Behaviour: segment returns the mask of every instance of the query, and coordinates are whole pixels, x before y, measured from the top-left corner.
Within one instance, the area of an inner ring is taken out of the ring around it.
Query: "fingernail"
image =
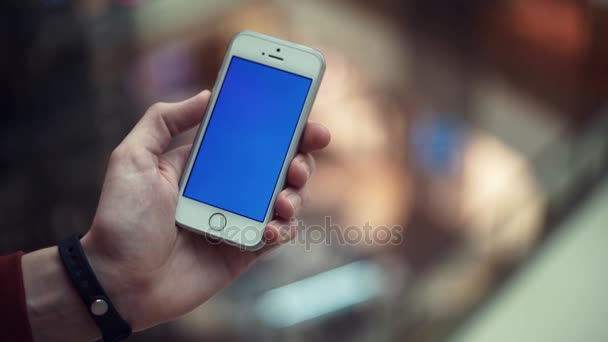
[[[296,193],[291,193],[293,194],[289,194],[287,198],[291,204],[294,209],[300,208],[299,207],[301,203],[301,197],[300,195]]]

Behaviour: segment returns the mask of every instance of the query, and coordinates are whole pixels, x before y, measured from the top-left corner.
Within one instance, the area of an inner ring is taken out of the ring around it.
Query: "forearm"
[[[70,281],[60,259],[57,247],[51,247],[22,256],[22,267],[28,315],[33,335],[35,341],[88,341],[100,338],[100,333],[82,301]]]

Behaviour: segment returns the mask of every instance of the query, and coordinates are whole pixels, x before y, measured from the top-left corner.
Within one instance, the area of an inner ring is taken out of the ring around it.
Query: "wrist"
[[[107,253],[107,249],[100,245],[88,234],[81,239],[81,245],[89,263],[98,281],[111,301],[116,310],[125,321],[127,321],[133,330],[139,330],[143,327],[138,318],[137,312],[141,310],[141,303],[145,303],[144,299],[148,283],[141,279],[135,279],[131,276],[135,270],[130,270],[124,269],[124,262],[120,262],[120,259],[113,255]]]
[[[121,269],[119,263],[115,262],[111,256],[104,252],[106,249],[101,248],[87,235],[81,239],[81,245],[89,263],[98,281],[103,289],[122,318],[130,324],[133,329],[135,328],[134,315],[131,314],[131,310],[134,292],[129,286],[129,279]]]
[[[22,268],[28,315],[33,336],[36,341],[78,341],[98,339],[101,335],[95,324],[88,314],[87,309],[71,283],[60,259],[57,247],[50,247],[22,256]]]

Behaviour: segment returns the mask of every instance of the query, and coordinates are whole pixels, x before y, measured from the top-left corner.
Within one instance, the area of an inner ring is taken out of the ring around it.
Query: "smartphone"
[[[263,235],[265,227],[274,215],[274,202],[284,186],[288,166],[297,152],[300,138],[318,90],[325,68],[324,56],[316,50],[272,37],[249,31],[242,31],[235,35],[232,39],[217,78],[206,113],[194,142],[191,154],[181,180],[176,215],[177,226],[196,232],[204,234],[248,250],[255,250],[263,246]]]

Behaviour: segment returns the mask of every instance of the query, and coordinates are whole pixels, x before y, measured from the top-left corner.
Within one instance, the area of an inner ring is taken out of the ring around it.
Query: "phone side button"
[[[209,221],[209,225],[211,229],[219,231],[225,228],[227,222],[226,218],[223,214],[219,213],[215,213],[210,217]]]

